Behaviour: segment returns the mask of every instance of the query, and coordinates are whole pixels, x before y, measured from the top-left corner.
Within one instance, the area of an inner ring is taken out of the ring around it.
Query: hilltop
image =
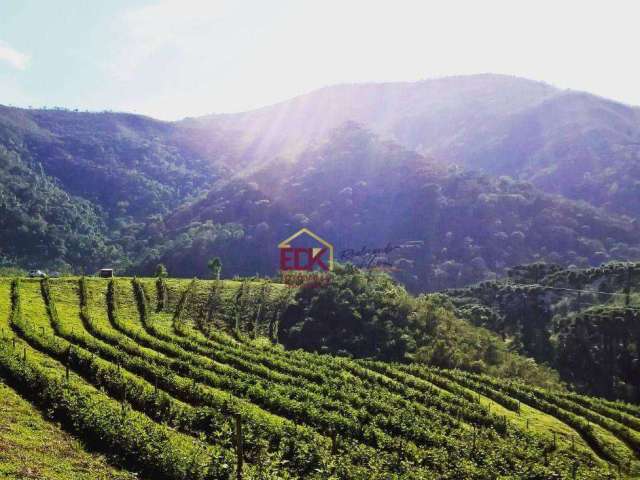
[[[210,116],[186,122],[204,130],[234,132],[248,151],[246,168],[252,168],[256,162],[270,162],[282,156],[292,161],[309,146],[322,142],[332,130],[350,120],[363,125],[383,138],[449,166],[454,165],[496,176],[509,175],[518,180],[530,182],[545,192],[561,194],[575,200],[582,200],[617,213],[625,213],[637,218],[640,214],[638,182],[640,178],[640,109],[583,92],[559,89],[544,83],[506,75],[483,74],[430,79],[414,82],[357,84],[330,86],[274,105],[243,113]]]
[[[273,105],[242,113],[214,115],[185,120],[186,124],[201,128],[236,132],[251,151],[250,157],[265,161],[280,157],[286,157],[292,160],[307,147],[323,140],[331,131],[349,121],[364,125],[380,136],[419,153],[437,157],[453,148],[477,141],[490,128],[488,124],[526,110],[560,94],[560,90],[546,84],[510,76],[486,74],[448,77],[411,82],[348,84],[329,86]],[[461,163],[452,151],[443,158]]]

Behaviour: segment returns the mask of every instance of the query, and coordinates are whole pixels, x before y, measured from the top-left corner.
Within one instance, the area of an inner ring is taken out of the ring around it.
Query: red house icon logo
[[[278,246],[280,253],[280,271],[312,271],[316,269],[327,271],[333,270],[333,266],[334,250],[333,245],[323,239],[308,229],[304,227],[293,235],[281,242]],[[311,247],[292,247],[291,242],[302,235],[306,235],[314,240],[315,246]]]

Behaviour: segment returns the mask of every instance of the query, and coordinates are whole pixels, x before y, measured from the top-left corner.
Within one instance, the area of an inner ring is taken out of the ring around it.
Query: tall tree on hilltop
[[[214,257],[207,264],[209,269],[211,270],[213,278],[220,280],[220,278],[222,267],[222,263],[219,257]]]

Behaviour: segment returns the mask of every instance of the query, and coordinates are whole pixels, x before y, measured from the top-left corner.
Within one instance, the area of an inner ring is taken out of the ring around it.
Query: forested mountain
[[[338,254],[345,249],[395,247],[388,262],[413,292],[459,286],[504,274],[508,267],[537,260],[584,267],[612,260],[640,259],[637,219],[610,213],[637,214],[636,188],[640,178],[635,147],[637,110],[588,95],[561,91],[541,83],[503,76],[483,75],[411,83],[333,86],[274,106],[247,113],[165,122],[128,114],[0,108],[0,167],[3,215],[0,254],[3,265],[91,271],[104,263],[132,273],[147,273],[162,260],[176,276],[206,275],[206,259],[221,255],[226,274],[274,274],[277,267],[277,243],[305,225],[334,243]]]
[[[277,243],[302,226],[307,226],[334,244],[338,261],[344,260],[340,253],[348,249],[396,247],[386,260],[396,269],[396,276],[414,290],[435,290],[451,286],[460,286],[504,273],[508,266],[540,260],[585,266],[613,259],[640,258],[637,226],[587,205],[542,193],[530,185],[507,178],[496,179],[485,175],[446,170],[433,161],[390,142],[385,142],[353,122],[335,130],[326,142],[301,154],[296,162],[257,172],[249,183],[225,182],[215,186],[205,197],[169,215],[164,223],[164,238],[192,238],[188,252],[173,245],[149,263],[149,267],[161,260],[183,276],[196,269],[200,274],[206,273],[206,265],[189,259],[202,258],[221,250],[232,266],[249,275],[277,265]],[[209,241],[217,235],[227,239],[228,233],[211,233],[210,220],[221,223],[235,222],[242,225],[241,242],[235,243]]]
[[[68,264],[86,265],[88,256],[91,262],[100,262],[122,255],[122,249],[118,246],[108,246],[105,224],[98,208],[89,201],[67,194],[52,177],[47,176],[41,168],[29,168],[15,152],[10,152],[0,145],[0,263],[4,265],[38,263],[48,264],[53,268],[61,268]]]
[[[218,175],[217,164],[209,159],[224,158],[226,146],[212,135],[208,137],[210,156],[205,158],[188,147],[189,131],[171,124],[136,115],[103,113],[99,114],[56,110],[32,111],[4,108],[0,112],[0,144],[18,154],[23,162],[32,167],[41,168],[49,175],[57,178],[62,188],[74,195],[81,196],[100,206],[110,221],[128,216],[138,221],[152,214],[164,214],[204,188]]]
[[[487,74],[444,78],[410,83],[358,84],[329,87],[268,107],[240,114],[218,115],[192,121],[201,127],[238,133],[251,158],[264,162],[280,156],[293,159],[310,144],[321,141],[332,130],[346,121],[357,121],[376,133],[407,148],[432,157],[445,165],[456,165],[494,175],[507,175],[532,183],[545,191],[587,201],[615,212],[640,217],[640,109],[584,93],[557,89],[542,83],[514,77]]]
[[[135,115],[103,113],[86,113],[57,110],[24,110],[0,107],[0,167],[3,215],[0,220],[4,228],[0,244],[0,254],[4,264],[15,263],[24,266],[46,265],[58,269],[94,269],[105,262],[115,263],[123,268],[129,268],[137,254],[147,250],[150,244],[149,231],[158,220],[188,199],[205,190],[225,169],[209,158],[225,158],[228,144],[209,135],[209,157],[203,157],[188,146],[191,141],[189,129],[177,129],[175,125]]]

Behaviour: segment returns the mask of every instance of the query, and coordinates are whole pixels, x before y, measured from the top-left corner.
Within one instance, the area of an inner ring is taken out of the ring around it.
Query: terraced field
[[[68,278],[51,280],[0,280],[0,377],[91,448],[108,454],[112,461],[147,479],[207,479],[230,478],[267,479],[353,479],[635,478],[640,475],[640,406],[551,391],[480,375],[415,366],[352,360],[283,349],[265,339],[276,335],[279,315],[290,289],[264,282],[222,282],[181,280]]]

